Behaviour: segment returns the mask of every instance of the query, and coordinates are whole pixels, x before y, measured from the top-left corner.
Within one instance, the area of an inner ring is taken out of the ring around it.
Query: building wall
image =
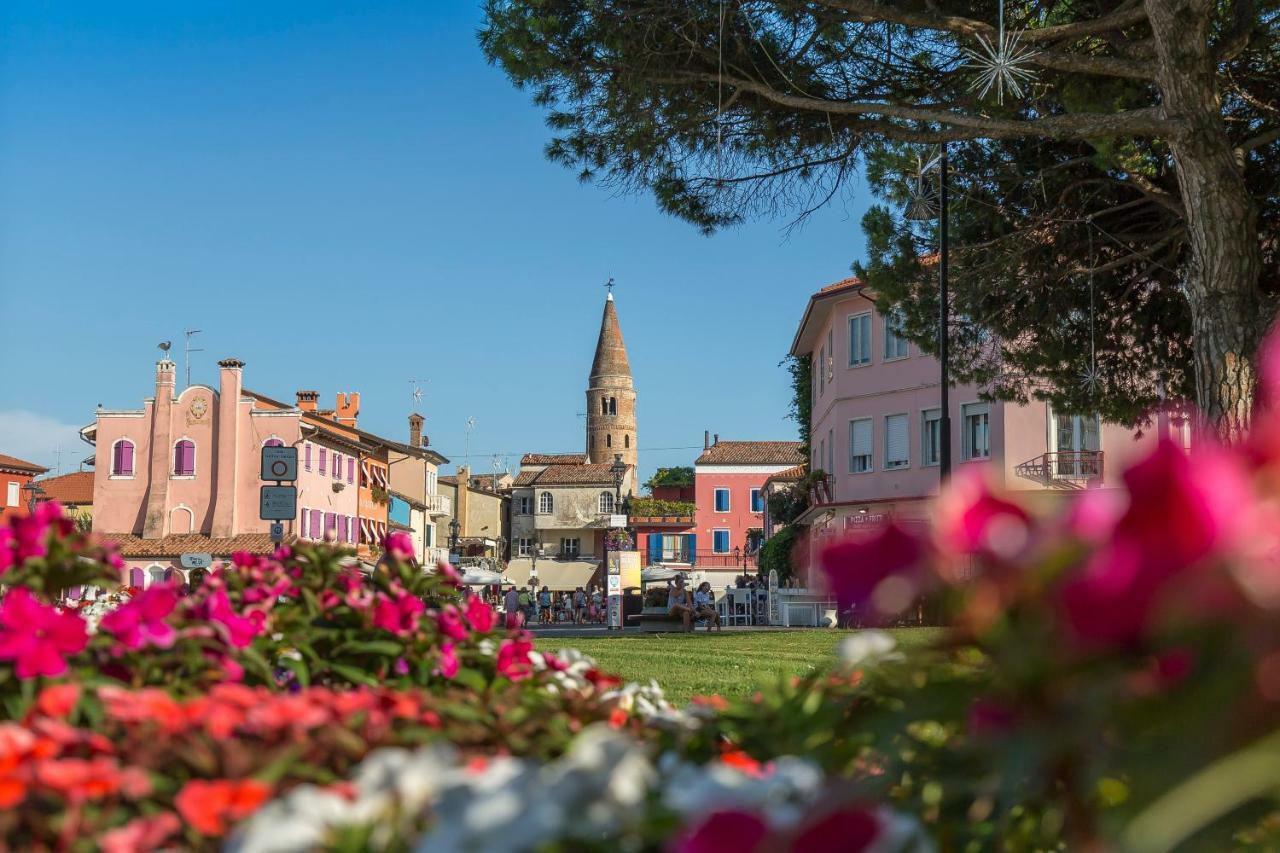
[[[729,533],[728,555],[736,547],[748,551],[747,536],[749,530],[763,528],[763,512],[752,512],[749,492],[753,489],[761,489],[769,475],[785,469],[791,465],[697,465],[695,476],[695,499],[696,507],[694,531],[696,535],[696,547],[699,557],[712,553],[715,529],[727,529]],[[717,513],[714,502],[715,492],[717,488],[728,488],[730,496],[729,511]]]
[[[350,519],[346,544],[353,545],[358,541],[359,491],[359,464],[357,451],[344,443],[329,440],[325,437],[313,434],[311,438],[299,443],[299,478],[297,482],[300,517],[295,522],[294,532],[300,536],[305,529],[309,538],[323,540],[327,530],[318,535],[301,522],[301,513],[315,510]],[[326,470],[322,475],[319,466],[319,451],[323,448],[326,452]],[[335,453],[339,455],[341,475],[335,479],[333,465]],[[308,444],[311,449],[311,465],[309,470],[306,464]],[[342,528],[339,524],[335,536],[341,540]],[[350,459],[356,461],[353,472]]]
[[[27,514],[27,508],[30,494],[22,489],[36,477],[36,473],[0,472],[0,523],[12,516],[22,516]],[[16,502],[10,505],[8,498],[11,488],[11,484],[16,484],[17,490]]]

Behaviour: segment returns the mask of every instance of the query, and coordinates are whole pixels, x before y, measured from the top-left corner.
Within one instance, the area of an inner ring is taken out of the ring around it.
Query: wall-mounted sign
[[[291,520],[297,516],[297,489],[293,486],[261,486],[260,491],[260,520]]]
[[[261,468],[260,479],[266,481],[293,481],[297,480],[298,452],[296,447],[276,446],[264,446],[261,450]]]
[[[180,555],[180,563],[183,568],[190,569],[201,569],[211,567],[213,560],[212,555],[208,553],[187,553]]]
[[[609,527],[614,528],[625,528],[628,523],[628,518],[626,515],[618,514],[611,514],[609,518]]]

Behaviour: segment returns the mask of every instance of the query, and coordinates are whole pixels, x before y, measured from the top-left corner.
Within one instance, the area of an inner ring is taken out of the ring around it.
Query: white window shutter
[[[909,461],[909,451],[907,415],[903,414],[886,416],[885,423],[885,445],[886,467],[906,465]]]
[[[867,456],[872,454],[872,423],[869,419],[853,421],[852,456]]]

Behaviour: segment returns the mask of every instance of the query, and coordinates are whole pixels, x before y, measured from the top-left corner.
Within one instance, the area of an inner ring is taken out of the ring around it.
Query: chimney
[[[354,428],[357,424],[360,401],[360,394],[356,392],[343,393],[339,392],[336,396],[336,400],[333,419],[340,424]]]
[[[419,413],[413,413],[408,417],[409,427],[409,445],[415,448],[424,446],[422,434],[422,430],[424,419]]]
[[[236,504],[240,445],[239,426],[239,405],[242,389],[242,369],[245,363],[232,357],[219,361],[219,395],[214,432],[217,455],[213,475],[216,479],[211,530],[212,537],[228,538],[242,532],[238,528],[238,508]]]
[[[710,430],[704,430],[704,451],[710,448]]]
[[[297,408],[305,412],[315,412],[317,408],[318,398],[318,392],[313,390],[300,390],[296,392]]]
[[[719,435],[714,433],[713,438],[713,446],[714,446],[718,445],[719,441]]]
[[[156,385],[150,441],[149,482],[146,494],[146,510],[143,521],[142,538],[147,539],[162,539],[168,531],[168,502],[169,468],[171,457],[173,407],[176,378],[174,361],[164,358],[156,363]]]

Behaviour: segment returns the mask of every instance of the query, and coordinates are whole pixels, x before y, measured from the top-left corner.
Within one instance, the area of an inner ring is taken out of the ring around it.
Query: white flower
[[[872,667],[884,663],[904,660],[905,656],[896,649],[896,641],[890,634],[879,630],[863,630],[843,639],[837,649],[837,655],[842,662],[850,667]]]

